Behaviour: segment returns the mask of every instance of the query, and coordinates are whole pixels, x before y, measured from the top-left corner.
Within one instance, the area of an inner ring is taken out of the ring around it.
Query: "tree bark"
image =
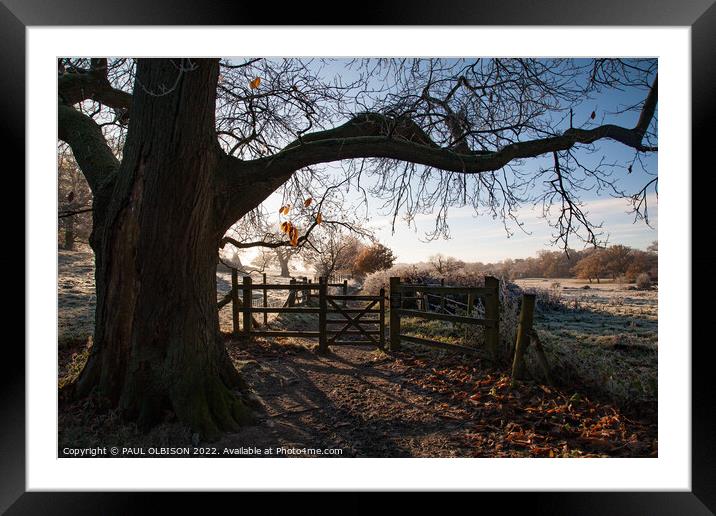
[[[149,59],[138,62],[131,122],[121,164],[111,194],[100,198],[107,204],[94,212],[95,224],[92,239],[96,260],[97,301],[94,344],[88,361],[74,389],[80,397],[94,391],[119,409],[123,417],[146,429],[160,422],[166,410],[171,410],[204,439],[212,439],[224,431],[235,429],[250,417],[250,411],[238,395],[242,383],[220,339],[216,299],[216,253],[224,228],[217,224],[214,185],[219,154],[215,136],[214,108],[218,66],[217,60],[169,60]]]

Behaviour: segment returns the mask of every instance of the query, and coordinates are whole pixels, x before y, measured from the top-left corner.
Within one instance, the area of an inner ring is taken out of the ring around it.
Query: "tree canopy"
[[[346,179],[358,195],[372,194],[383,200],[381,207],[393,213],[393,225],[401,214],[409,221],[421,212],[435,215],[435,226],[428,238],[449,235],[448,208],[463,205],[519,225],[518,209],[525,204],[542,204],[554,227],[554,241],[566,247],[574,234],[590,244],[602,244],[599,221],[592,221],[581,203],[581,195],[595,190],[631,199],[637,217],[648,217],[647,191],[657,186],[656,172],[644,169],[641,156],[657,151],[657,59],[358,59],[352,60],[235,58],[222,60],[216,87],[216,139],[222,154],[218,170],[223,223],[227,228],[244,216],[247,203],[236,198],[248,183],[254,193],[249,211],[280,187],[287,203],[294,205]],[[136,63],[130,59],[60,59],[59,64],[59,138],[69,143],[93,191],[116,168],[129,122],[134,88]],[[615,111],[579,116],[595,97],[610,91],[636,91],[640,100]],[[633,149],[633,159],[620,163],[604,158],[594,164],[584,155],[600,152],[599,143],[610,139]],[[196,65],[189,59],[175,61],[176,81],[158,86],[152,95],[167,95]],[[643,189],[626,193],[619,186],[617,172],[643,174]],[[340,161],[340,169],[319,166]],[[531,165],[527,158],[545,157]]]

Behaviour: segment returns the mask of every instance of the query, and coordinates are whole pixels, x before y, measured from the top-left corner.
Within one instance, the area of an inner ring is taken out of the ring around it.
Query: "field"
[[[557,374],[566,382],[582,383],[619,404],[656,406],[657,394],[658,314],[658,293],[656,289],[641,290],[632,285],[603,281],[599,284],[573,279],[524,279],[516,282],[527,290],[539,288],[538,303],[542,300],[546,306],[537,313],[537,327]]]
[[[632,285],[603,281],[599,284],[573,279],[553,279],[533,278],[516,280],[517,284],[526,291],[537,293],[535,327],[546,351],[553,377],[564,385],[577,385],[594,395],[622,406],[650,412],[656,410],[657,392],[658,319],[657,289],[641,290]],[[470,339],[471,328],[432,321],[423,322],[414,320],[403,326],[421,336],[456,343]],[[527,353],[528,369],[538,380],[543,380],[532,354]],[[509,346],[515,341],[512,335],[504,345]]]
[[[86,341],[93,331],[94,312],[96,300],[95,291],[93,254],[90,248],[86,247],[76,251],[58,250],[58,338],[60,347]],[[217,275],[217,300],[221,300],[231,289],[231,273],[220,265]],[[221,331],[231,332],[232,318],[230,304],[219,311]],[[268,290],[268,305],[273,306],[283,304],[287,295],[286,291]],[[272,283],[289,284],[290,278],[282,278],[276,270],[267,270],[267,282]],[[255,303],[262,303],[262,293],[254,290]],[[253,282],[261,282],[261,274],[252,274]],[[269,322],[276,316],[270,313]]]
[[[58,250],[58,344],[60,348],[76,345],[87,341],[93,332],[94,314],[96,302],[94,274],[94,258],[91,249],[87,248],[79,251]]]
[[[629,291],[628,286],[605,284],[582,290],[583,284],[566,280],[524,280],[523,288],[541,288],[536,325],[559,383],[555,387],[529,382],[511,390],[505,368],[496,368],[485,359],[406,344],[403,351],[390,353],[349,346],[337,348],[325,357],[314,353],[315,340],[287,338],[241,340],[228,337],[231,327],[230,305],[220,311],[221,326],[230,356],[251,387],[259,406],[254,424],[222,438],[215,447],[259,446],[340,448],[344,457],[647,457],[658,455],[656,424],[656,291]],[[59,320],[59,385],[77,376],[88,354],[94,307],[92,254],[87,251],[60,251],[58,290]],[[119,420],[116,413],[98,411],[91,399],[61,406],[59,446],[86,446],[120,442],[129,446],[188,445],[193,436],[168,413],[166,421],[146,435]],[[419,330],[449,342],[469,337],[469,328],[433,321]],[[316,329],[315,315],[284,315],[268,319],[271,328]],[[217,276],[218,299],[230,289],[230,275],[221,271]],[[273,292],[268,304],[282,304],[287,292]],[[288,282],[286,278],[269,275],[269,282]]]

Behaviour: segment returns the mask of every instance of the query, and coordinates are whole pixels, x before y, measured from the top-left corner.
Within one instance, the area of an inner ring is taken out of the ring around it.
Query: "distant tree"
[[[614,280],[619,276],[625,274],[630,265],[633,258],[632,249],[623,245],[612,245],[605,250],[605,254],[604,256],[606,269]]]
[[[654,240],[647,248],[647,251],[651,253],[658,254],[658,241]]]
[[[579,259],[579,253],[568,248],[567,252],[561,251],[554,251],[542,250],[538,252],[537,263],[537,277],[552,278],[568,277],[572,269]]]
[[[573,268],[572,271],[577,278],[586,279],[591,283],[595,278],[598,284],[600,281],[600,277],[604,277],[606,270],[606,263],[604,253],[604,251],[600,249],[594,249],[579,260]]]
[[[275,256],[280,268],[280,277],[290,277],[289,263],[291,259],[297,252],[295,248],[289,247],[281,247],[275,249]]]
[[[391,249],[378,242],[376,242],[369,246],[364,247],[357,256],[353,265],[353,271],[359,275],[364,275],[381,270],[389,269],[394,263],[396,259]]]
[[[220,253],[219,257],[221,262],[225,265],[229,267],[238,269],[243,271],[244,267],[241,259],[240,252],[234,249],[227,253]]]
[[[87,242],[92,229],[92,193],[82,173],[76,163],[69,148],[66,144],[62,143],[58,146],[58,233],[61,239],[60,244],[64,250],[74,250],[77,241]]]
[[[656,269],[658,261],[657,255],[653,252],[637,250],[631,250],[631,260],[627,268],[625,273],[629,281],[635,281],[642,273],[651,276],[652,270]]]
[[[430,257],[428,262],[431,264],[438,274],[445,275],[464,267],[464,262],[453,257],[443,255],[439,253]]]
[[[338,271],[352,271],[355,258],[364,246],[357,236],[350,234],[339,226],[328,227],[311,241],[311,246],[305,248],[303,255],[307,264],[312,265],[317,276],[327,278]]]

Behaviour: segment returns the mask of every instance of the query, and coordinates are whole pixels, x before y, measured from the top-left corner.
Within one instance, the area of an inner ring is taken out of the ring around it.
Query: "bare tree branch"
[[[96,192],[102,182],[113,175],[119,167],[119,163],[109,147],[101,130],[95,121],[70,106],[60,103],[58,107],[58,137],[70,145],[76,160],[88,183],[93,192]]]

